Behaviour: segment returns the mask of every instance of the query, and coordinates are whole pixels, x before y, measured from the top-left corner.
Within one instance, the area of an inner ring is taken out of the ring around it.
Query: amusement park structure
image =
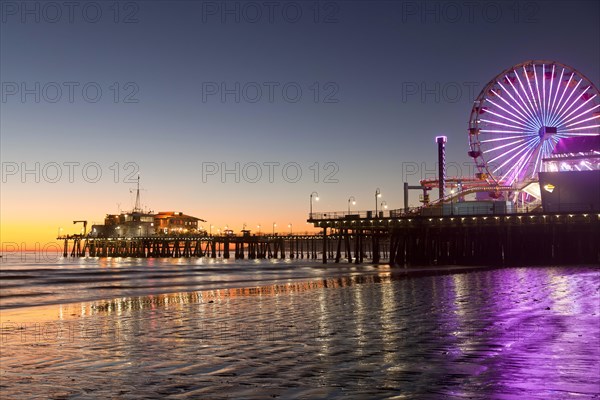
[[[439,171],[438,178],[421,180],[420,189],[424,191],[421,199],[423,206],[417,211],[428,213],[446,203],[462,203],[467,195],[474,195],[476,201],[504,201],[510,208],[533,210],[542,206],[542,199],[545,193],[540,187],[540,172],[568,172],[595,171],[587,174],[588,179],[580,184],[587,186],[593,199],[582,200],[582,207],[587,209],[599,207],[596,190],[600,183],[600,94],[596,86],[582,74],[571,67],[554,61],[527,61],[504,70],[490,81],[475,100],[469,117],[468,128],[469,157],[473,159],[478,170],[474,177],[447,177],[445,170],[445,149],[446,137],[437,136]],[[438,200],[430,201],[428,192],[434,188],[439,188]],[[576,159],[577,163],[567,162]]]

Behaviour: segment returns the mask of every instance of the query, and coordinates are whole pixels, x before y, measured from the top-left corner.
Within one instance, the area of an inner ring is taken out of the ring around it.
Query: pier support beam
[[[327,227],[324,227],[323,230],[323,243],[322,256],[322,260],[323,264],[327,264]]]

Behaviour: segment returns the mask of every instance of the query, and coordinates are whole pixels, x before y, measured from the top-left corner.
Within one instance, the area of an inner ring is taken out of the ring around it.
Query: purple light
[[[477,101],[477,106],[472,113],[471,126],[478,129],[479,135],[471,138],[471,150],[477,150],[482,156],[484,172],[492,176],[497,183],[508,185],[517,184],[531,178],[535,179],[542,166],[542,161],[551,155],[559,139],[570,137],[600,135],[600,95],[592,83],[571,68],[554,62],[529,62],[517,66],[498,76],[483,89]],[[478,110],[485,109],[485,118],[480,118]],[[561,70],[559,75],[557,67]]]

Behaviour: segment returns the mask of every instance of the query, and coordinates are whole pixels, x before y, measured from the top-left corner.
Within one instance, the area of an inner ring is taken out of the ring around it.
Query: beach
[[[115,297],[85,302],[64,302],[33,307],[4,307],[1,313],[2,339],[0,392],[5,399],[38,398],[333,398],[500,398],[504,399],[597,398],[600,394],[600,272],[597,267],[466,269],[447,271],[370,266],[352,270],[346,266],[325,268],[306,262],[295,276],[294,265],[279,266],[283,271],[247,284],[217,282],[203,290]]]

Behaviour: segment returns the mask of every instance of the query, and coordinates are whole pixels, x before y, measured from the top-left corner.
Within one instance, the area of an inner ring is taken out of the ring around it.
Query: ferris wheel
[[[477,177],[495,185],[516,187],[537,179],[537,173],[542,169],[542,160],[551,155],[558,141],[563,138],[600,135],[600,93],[593,83],[582,74],[571,67],[552,61],[529,61],[509,68],[498,75],[487,84],[474,102],[469,121],[469,156],[473,158],[479,170]]]

